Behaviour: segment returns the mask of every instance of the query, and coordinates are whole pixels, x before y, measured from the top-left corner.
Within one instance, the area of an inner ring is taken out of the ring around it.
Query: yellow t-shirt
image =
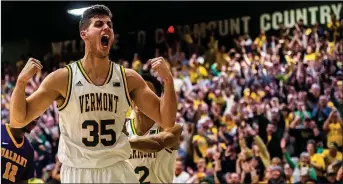
[[[198,146],[200,151],[202,155],[202,156],[206,156],[206,152],[208,148],[208,145],[205,137],[200,135],[195,135],[193,138],[193,142],[196,141],[197,141],[197,146]],[[193,148],[193,160],[195,163],[198,162],[199,158],[196,152],[195,148]]]
[[[330,150],[326,149],[321,153],[323,154],[321,154],[324,159],[324,160],[326,164],[326,166],[327,166],[333,163],[333,162],[339,160],[337,161],[342,161],[343,156],[341,152],[339,151],[337,151],[337,153],[335,157],[331,157],[329,153],[329,151]]]
[[[327,136],[327,145],[332,142],[336,142],[337,143],[339,147],[343,146],[343,141],[342,128],[343,128],[340,122],[335,122],[337,123],[330,123],[329,126],[329,130]]]
[[[321,53],[316,52],[315,53],[307,54],[305,55],[304,60],[311,61],[316,61],[316,59],[319,55]]]
[[[237,126],[235,122],[231,120],[227,120],[225,117],[225,115],[222,119],[222,123],[223,121],[226,125],[227,132],[231,132],[231,131],[233,128],[237,127]]]
[[[333,102],[331,101],[330,100],[327,104],[327,105],[329,108],[333,108],[334,106]]]
[[[192,68],[190,71],[190,79],[193,84],[196,83],[197,83],[198,80],[202,77],[207,77],[208,75],[208,73],[205,67],[201,66],[196,67],[198,68]]]
[[[28,184],[34,184],[39,183],[43,183],[45,182],[41,179],[37,178],[33,178],[28,180]]]
[[[211,93],[208,94],[208,99],[210,100],[214,100],[216,98],[215,94],[211,92]]]
[[[312,155],[310,159],[311,159],[311,162],[313,162],[322,169],[323,172],[325,169],[325,162],[322,156],[322,155],[315,153],[317,154]]]
[[[266,40],[266,36],[261,36],[263,37],[259,36],[261,37],[257,37],[254,41],[255,44],[260,48],[262,48]]]
[[[202,77],[207,77],[208,75],[208,73],[205,67],[201,66],[199,66],[198,70],[201,78]]]
[[[196,111],[200,105],[206,102],[202,101],[203,100],[194,100],[193,103],[193,107]]]
[[[269,143],[271,141],[272,137],[273,136],[269,135],[267,137],[267,143]]]
[[[141,70],[142,64],[140,60],[135,60],[132,64],[132,68],[137,72],[139,72],[140,68]]]
[[[215,135],[219,134],[218,133],[218,129],[216,127],[212,127],[211,130],[211,132]]]
[[[329,55],[332,55],[334,53],[335,49],[335,42],[333,41],[334,42],[329,42],[328,45],[328,51]]]
[[[216,97],[214,93],[209,93],[208,97],[211,101],[212,100],[217,104],[221,106],[225,104],[226,102],[223,96]]]
[[[290,113],[285,119],[285,125],[288,130],[289,126],[294,118],[293,113]]]
[[[230,59],[227,53],[225,53],[217,52],[216,57],[216,62],[218,66],[218,67],[220,70],[222,66],[226,65],[229,60],[230,62]]]
[[[337,36],[341,35],[340,34],[340,30],[339,32],[340,26],[341,28],[340,22],[339,20],[335,20],[337,21],[333,23],[331,20],[327,25],[327,26],[329,29],[334,31],[333,34],[334,34],[334,38],[333,42],[334,42],[338,41],[336,40]]]
[[[285,58],[287,62],[288,65],[296,64],[297,62],[291,57],[287,55],[286,54]]]

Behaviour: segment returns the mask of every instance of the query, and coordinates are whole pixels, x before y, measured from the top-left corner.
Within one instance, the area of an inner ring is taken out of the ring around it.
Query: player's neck
[[[93,77],[106,77],[107,74],[109,69],[110,62],[108,57],[102,58],[98,58],[94,56],[91,55],[93,54],[85,54],[85,56],[81,59],[82,65],[88,75],[93,75]]]
[[[22,141],[24,137],[24,132],[20,129],[14,128],[10,128],[10,131],[14,138],[17,142],[22,142]]]
[[[136,130],[138,135],[140,136],[145,134],[155,123],[155,122],[148,117],[142,113],[140,112],[141,113],[136,113],[136,119],[135,128]]]

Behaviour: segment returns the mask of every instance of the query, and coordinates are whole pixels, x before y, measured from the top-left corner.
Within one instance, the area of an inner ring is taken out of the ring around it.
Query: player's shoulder
[[[124,69],[127,80],[128,83],[132,83],[134,84],[138,82],[138,84],[140,80],[139,79],[143,80],[143,79],[135,70],[127,68]]]
[[[45,88],[54,89],[58,91],[63,91],[65,87],[66,87],[69,80],[68,80],[70,75],[72,75],[70,71],[71,70],[66,67],[58,69],[55,71],[54,71],[47,75],[47,77],[43,80],[42,84]]]
[[[51,81],[55,82],[58,81],[62,82],[63,79],[68,79],[68,77],[69,73],[67,68],[65,66],[64,68],[56,69],[58,70],[54,71],[47,75],[47,76],[44,80],[44,81],[53,82]]]

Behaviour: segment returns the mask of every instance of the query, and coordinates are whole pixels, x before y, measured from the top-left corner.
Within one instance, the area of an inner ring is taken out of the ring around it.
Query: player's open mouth
[[[109,35],[103,35],[101,38],[101,45],[104,47],[108,47],[109,41]]]

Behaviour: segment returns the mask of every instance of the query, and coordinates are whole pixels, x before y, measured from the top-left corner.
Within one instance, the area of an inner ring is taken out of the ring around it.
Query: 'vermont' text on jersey
[[[108,93],[88,93],[90,94],[86,94],[79,96],[80,107],[80,111],[81,113],[85,112],[100,111],[105,111],[117,113],[118,102],[119,98],[116,95]]]

